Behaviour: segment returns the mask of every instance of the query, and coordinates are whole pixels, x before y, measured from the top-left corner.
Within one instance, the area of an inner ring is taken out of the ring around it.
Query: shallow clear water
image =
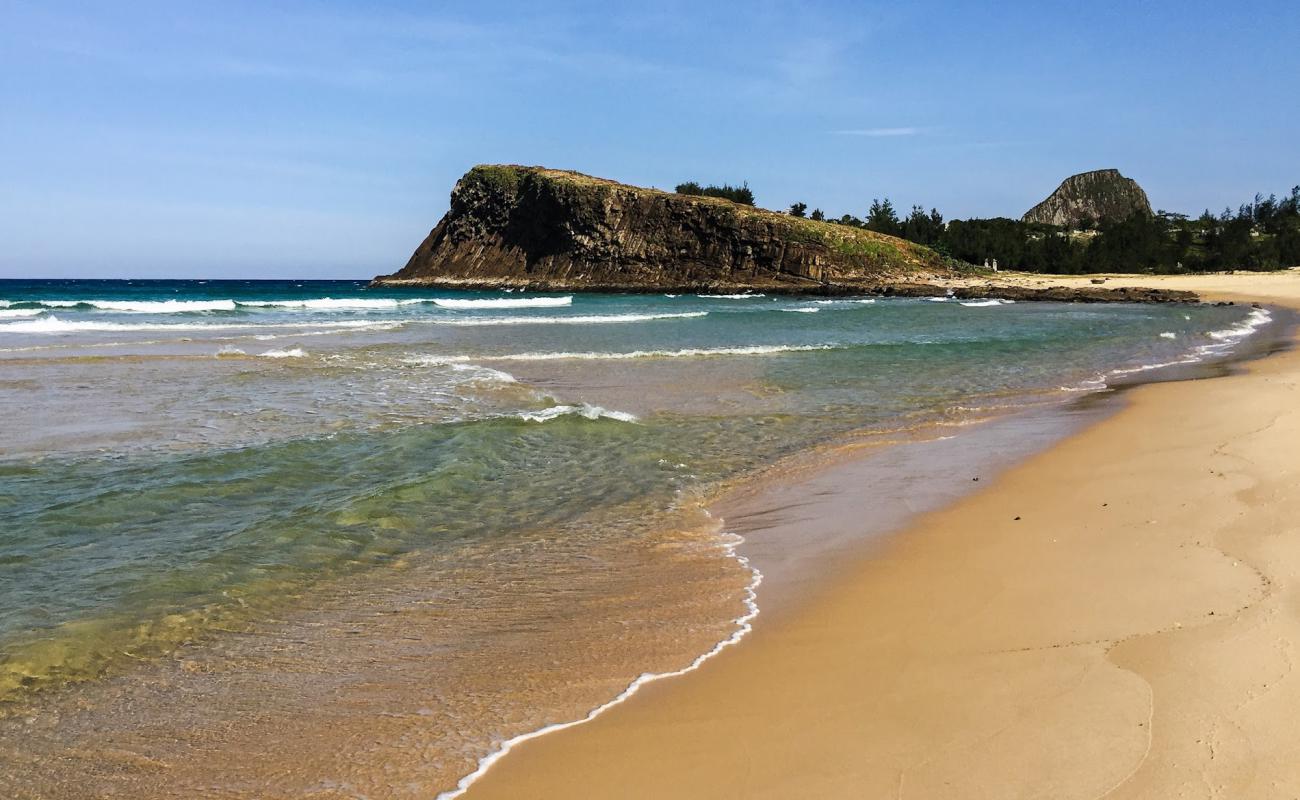
[[[1221,356],[1265,318],[1240,307],[969,302],[871,298],[833,299],[640,295],[559,296],[372,289],[355,282],[9,282],[0,282],[0,680],[0,707],[25,710],[146,670],[162,685],[160,657],[181,651],[186,659],[240,658],[292,658],[295,664],[362,663],[362,651],[397,650],[395,632],[372,620],[367,648],[354,650],[320,631],[339,631],[354,608],[438,607],[418,628],[432,645],[405,660],[441,670],[439,699],[420,701],[457,722],[421,745],[439,751],[433,784],[460,773],[495,738],[554,718],[537,705],[569,709],[646,668],[638,659],[666,663],[725,635],[745,581],[698,507],[718,486],[813,446],[862,431],[906,429],[1059,398],[1148,365]],[[533,695],[483,677],[504,662],[527,679]],[[232,680],[221,689],[227,707],[264,690]],[[143,707],[176,714],[161,694],[131,700],[136,723]],[[591,689],[554,701],[558,679]],[[650,603],[642,590],[648,583],[678,582]],[[277,687],[299,710],[320,699]],[[615,629],[619,647],[592,644]],[[604,656],[564,661],[574,648]],[[77,737],[53,728],[46,743]]]

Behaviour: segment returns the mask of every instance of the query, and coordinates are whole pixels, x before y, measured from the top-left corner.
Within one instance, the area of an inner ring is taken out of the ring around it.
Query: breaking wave
[[[625,352],[539,352],[493,355],[455,355],[443,356],[423,355],[410,357],[406,363],[434,365],[465,363],[476,361],[516,361],[520,362],[562,360],[632,360],[639,359],[766,355],[795,352],[819,351],[837,349],[834,345],[759,345],[751,346],[708,348],[687,348],[676,350],[644,350]]]
[[[320,327],[325,328],[350,328],[363,329],[389,327],[403,324],[398,320],[354,320],[329,322],[275,323],[268,324],[262,323],[138,323],[85,320],[63,320],[53,315],[41,318],[0,324],[0,333],[47,333],[58,334],[78,332],[113,331],[206,331],[246,329]]]
[[[546,308],[570,306],[572,302],[572,295],[561,297],[505,298],[483,299],[433,299],[433,303],[442,308],[466,310],[470,309]]]
[[[324,298],[302,300],[248,301],[238,301],[237,306],[242,307],[300,309],[314,310],[364,310],[387,309],[433,302],[429,299],[357,298],[344,299]]]
[[[960,302],[960,306],[971,307],[987,307],[1014,304],[1015,300],[1003,299],[977,299],[979,300],[964,301]]]
[[[126,313],[187,313],[217,311],[234,311],[237,307],[235,301],[227,299],[221,300],[176,300],[154,301],[118,301],[94,299],[90,300],[38,300],[32,302],[46,308],[88,308]]]
[[[835,299],[824,299],[811,301],[815,304],[827,306],[846,305],[857,305],[872,304],[876,303],[876,298],[839,298]]]
[[[166,314],[224,311],[228,312],[243,309],[294,309],[320,311],[354,311],[396,309],[400,307],[427,304],[450,309],[490,309],[562,307],[572,305],[572,296],[556,297],[475,299],[431,298],[325,298],[266,300],[235,300],[231,299],[199,300],[129,301],[91,299],[49,300],[33,300],[26,303],[43,308],[83,309],[129,313]]]
[[[533,317],[498,317],[455,319],[440,319],[420,320],[431,324],[470,327],[551,324],[608,324],[631,323],[670,319],[700,318],[709,314],[705,311],[674,313],[638,313],[622,314]]]
[[[575,415],[592,420],[603,418],[624,422],[634,422],[638,419],[635,415],[625,412],[609,410],[599,406],[583,403],[579,405],[560,405],[534,412],[521,412],[516,415],[520,418],[532,422],[544,422],[564,416]]]

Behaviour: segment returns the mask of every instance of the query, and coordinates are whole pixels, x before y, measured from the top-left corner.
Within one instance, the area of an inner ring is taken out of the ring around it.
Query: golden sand
[[[750,637],[685,677],[656,684],[588,724],[524,743],[470,789],[468,798],[1050,798],[1300,797],[1300,672],[1300,456],[1300,353],[1287,352],[1247,365],[1242,373],[1219,379],[1147,385],[1130,392],[1124,410],[1012,469],[974,495],[923,519],[867,556],[830,574],[792,612],[759,621]],[[1107,285],[1155,285],[1300,307],[1300,273],[1108,279]],[[812,519],[824,501],[814,496],[801,510]],[[1056,279],[1002,275],[1003,280],[1060,283]],[[847,479],[842,492],[862,491]]]

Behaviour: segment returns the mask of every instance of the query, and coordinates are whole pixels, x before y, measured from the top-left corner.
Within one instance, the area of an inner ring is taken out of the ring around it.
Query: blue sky
[[[1073,172],[1112,166],[1139,180],[1157,207],[1192,213],[1300,184],[1300,13],[1294,3],[770,3],[500,3],[0,2],[0,277],[365,277],[399,268],[444,210],[456,177],[480,162],[544,164],[667,189],[683,180],[749,182],[762,206],[779,209],[799,200],[832,212],[862,214],[874,196],[937,207],[948,217],[1019,215]]]

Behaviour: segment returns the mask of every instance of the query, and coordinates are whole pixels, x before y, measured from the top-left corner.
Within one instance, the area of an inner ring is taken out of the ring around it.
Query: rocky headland
[[[718,198],[679,194],[632,186],[569,171],[511,165],[479,165],[463,175],[451,193],[450,209],[399,272],[375,278],[374,285],[485,289],[515,288],[533,291],[670,292],[771,292],[830,295],[864,293],[899,296],[952,296],[1081,301],[1188,301],[1195,295],[1158,290],[1063,287],[1032,288],[992,283],[968,285],[975,268],[948,259],[925,246],[860,228],[790,216]]]

